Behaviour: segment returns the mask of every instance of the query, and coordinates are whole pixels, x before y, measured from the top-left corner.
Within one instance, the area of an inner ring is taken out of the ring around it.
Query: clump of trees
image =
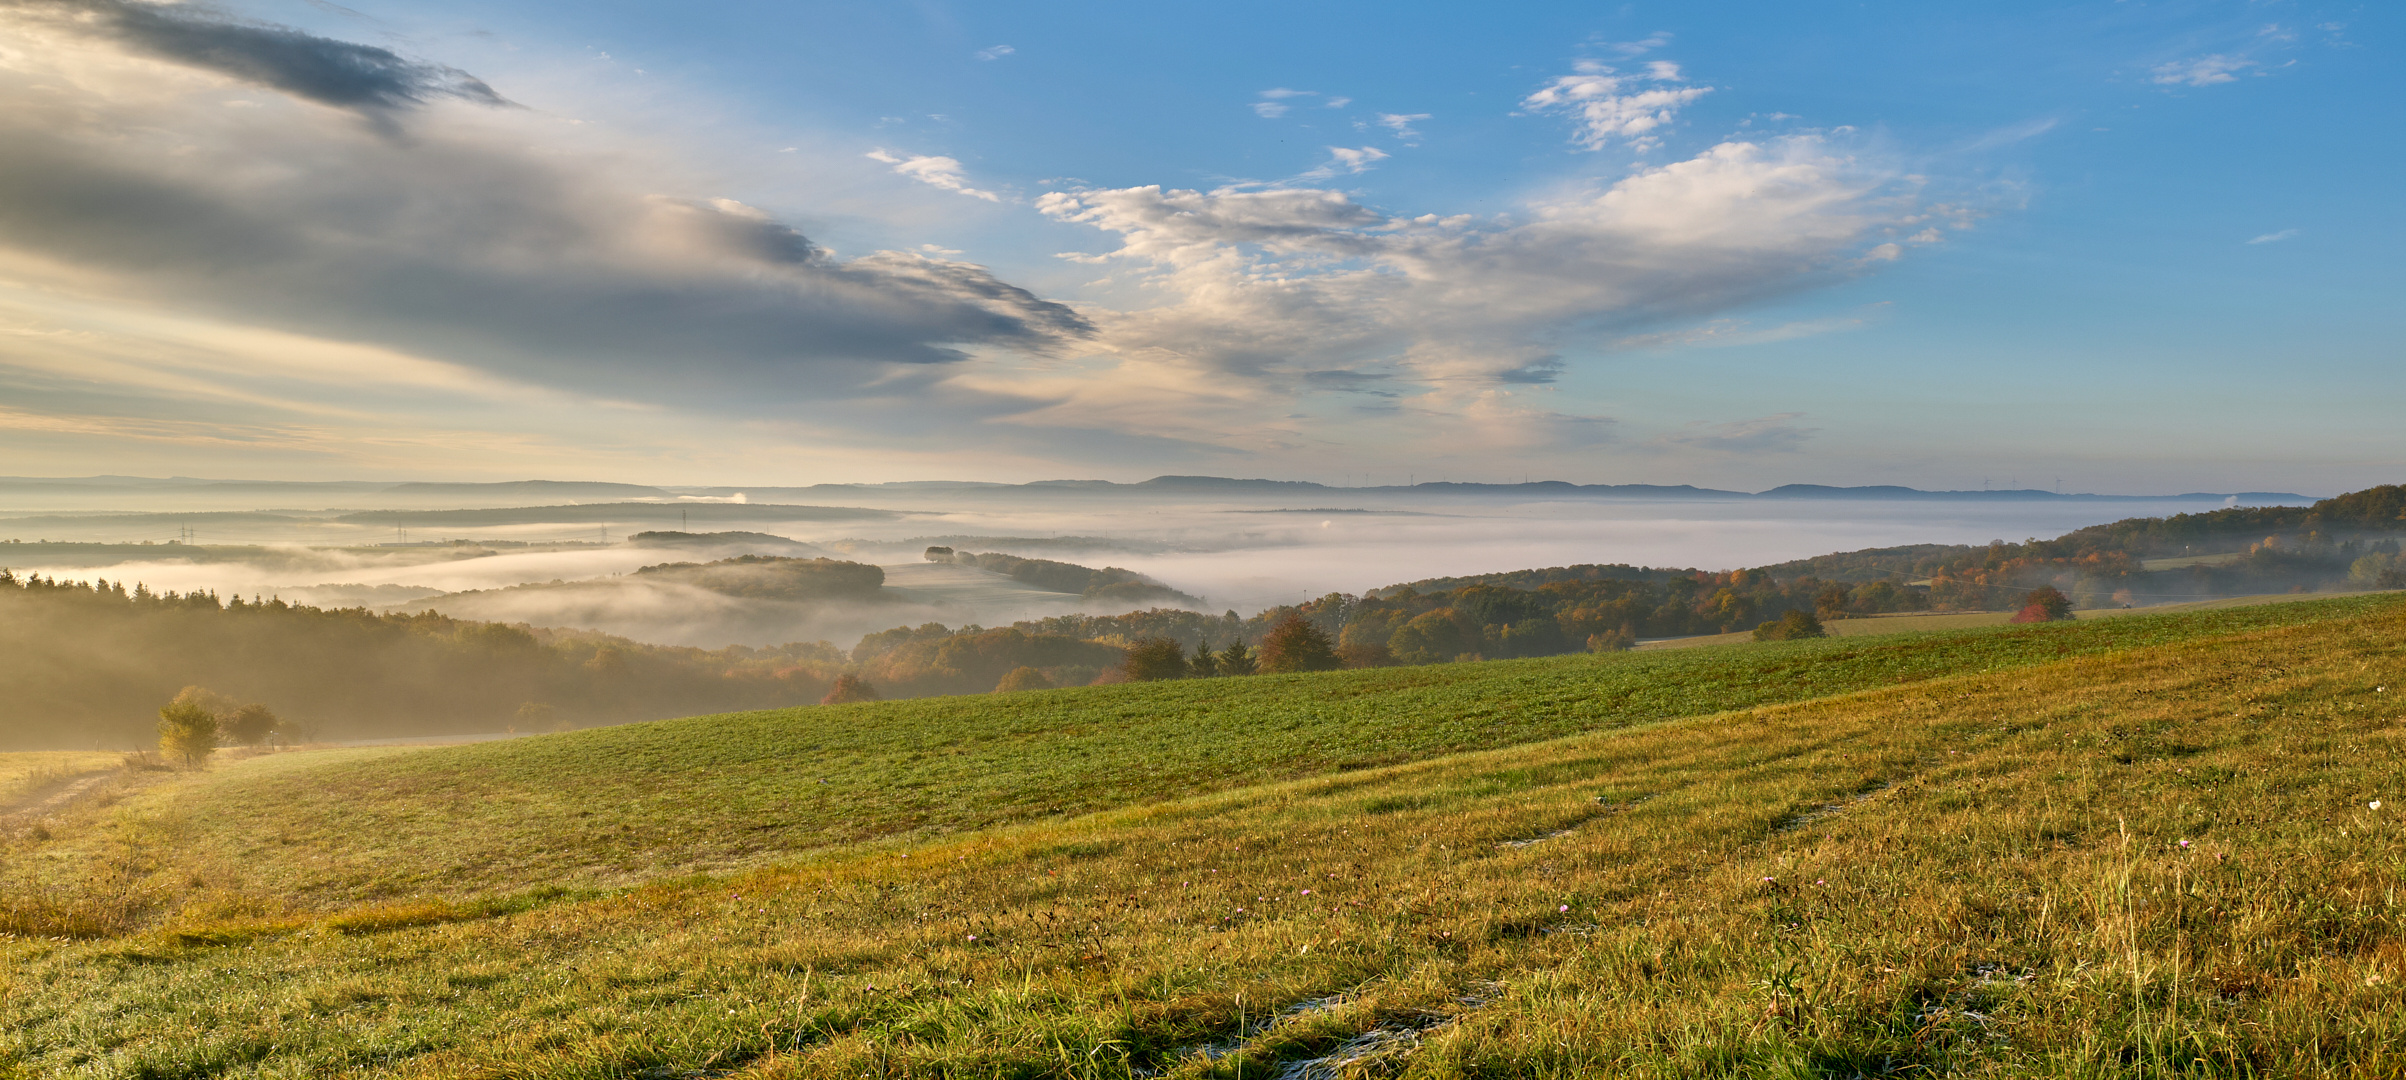
[[[823,705],[832,705],[878,701],[882,698],[871,684],[855,675],[847,673],[839,676],[828,693],[818,702]]]
[[[2072,603],[2061,591],[2052,586],[2040,586],[2024,596],[2020,610],[2010,621],[2016,624],[2070,620],[2074,618]]]
[[[158,711],[157,729],[161,753],[171,760],[179,761],[189,768],[197,768],[223,743],[258,746],[279,735],[289,739],[296,733],[263,703],[237,703],[234,699],[198,685],[188,685]]]
[[[1801,610],[1789,610],[1779,620],[1764,622],[1755,628],[1752,635],[1754,641],[1783,641],[1828,637],[1827,629],[1814,613]]]
[[[995,692],[1002,693],[1053,688],[1054,684],[1040,669],[1030,666],[1022,666],[1013,669],[1002,678],[995,688]]]

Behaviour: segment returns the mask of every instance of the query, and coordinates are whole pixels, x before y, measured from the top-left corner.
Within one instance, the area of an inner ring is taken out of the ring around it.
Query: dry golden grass
[[[8,943],[1,1059],[25,1075],[797,1076],[1456,1075],[1571,1076],[2406,1076],[2406,838],[2396,820],[2406,791],[2406,614],[2389,613],[1954,678],[1261,787],[932,842],[885,841],[739,877],[679,879],[594,898],[533,892],[483,907],[378,908],[306,919],[229,917],[121,939]]]

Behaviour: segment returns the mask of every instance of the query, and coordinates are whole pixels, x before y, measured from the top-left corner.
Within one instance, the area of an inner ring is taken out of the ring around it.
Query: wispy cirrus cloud
[[[1331,155],[1329,161],[1300,175],[1299,180],[1321,180],[1343,175],[1357,175],[1366,171],[1377,163],[1390,157],[1386,152],[1374,147],[1350,148],[1331,146],[1326,148]]]
[[[895,173],[939,189],[955,192],[990,202],[1001,202],[999,194],[971,186],[959,161],[948,156],[916,155],[899,155],[880,147],[863,156],[890,165]]]
[[[2282,242],[2292,239],[2300,235],[2303,230],[2293,228],[2260,235],[2244,242],[2249,245],[2258,245]]]
[[[1798,453],[1818,430],[1795,423],[1806,414],[1799,412],[1787,412],[1745,420],[1721,423],[1694,422],[1680,430],[1659,436],[1650,442],[1656,447],[1701,450],[1722,454],[1741,455]]]
[[[975,58],[984,61],[994,61],[1013,54],[1017,51],[1013,46],[1006,44],[998,44],[978,51],[973,54]]]
[[[1617,140],[1641,151],[1660,145],[1658,132],[1674,122],[1680,109],[1713,90],[1709,87],[1678,85],[1684,81],[1676,64],[1665,61],[1650,62],[1642,73],[1625,72],[1598,61],[1584,59],[1574,64],[1575,74],[1558,77],[1520,102],[1530,112],[1570,115],[1578,121],[1573,142],[1593,152]]]
[[[1259,99],[1250,106],[1256,114],[1266,119],[1275,119],[1285,116],[1294,106],[1288,103],[1290,99],[1317,96],[1317,92],[1280,87],[1258,92]]]
[[[1422,138],[1421,134],[1414,126],[1417,122],[1431,119],[1431,114],[1425,113],[1407,114],[1381,113],[1376,116],[1378,125],[1386,128],[1393,133],[1395,137],[1407,143],[1416,143]]]
[[[2255,60],[2220,53],[2161,63],[2152,69],[2152,79],[2156,84],[2200,87],[2235,82],[2246,69],[2259,66]]]

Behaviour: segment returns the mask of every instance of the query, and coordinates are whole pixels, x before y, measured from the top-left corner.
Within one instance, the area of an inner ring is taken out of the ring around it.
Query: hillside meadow
[[[701,718],[465,747],[273,755],[124,785],[11,846],[0,1063],[27,1076],[1308,1076],[2395,1075],[2406,1071],[2406,841],[2395,821],[2406,792],[2406,604],[2385,596],[2068,624],[1641,654],[1130,686]]]

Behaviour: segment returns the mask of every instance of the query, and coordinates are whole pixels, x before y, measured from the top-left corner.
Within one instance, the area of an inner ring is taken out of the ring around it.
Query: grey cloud
[[[74,269],[86,289],[324,337],[373,342],[551,385],[689,403],[774,410],[795,401],[872,393],[897,365],[950,365],[983,346],[1047,353],[1090,332],[1082,317],[968,264],[890,253],[839,261],[794,228],[742,203],[654,196],[592,164],[527,152],[525,136],[446,123],[432,112],[407,141],[303,110],[230,110],[194,96],[115,95],[100,88],[69,95],[9,95],[30,104],[0,114],[0,254],[10,249]],[[173,132],[177,153],[160,154],[155,132]]]
[[[153,57],[208,70],[325,105],[368,112],[387,111],[422,104],[434,97],[452,97],[493,106],[511,104],[482,80],[446,66],[407,59],[387,49],[315,36],[289,27],[235,21],[177,6],[109,0],[14,0],[6,5],[19,11],[52,16],[57,25],[111,40]]]
[[[1393,381],[1393,376],[1388,374],[1347,370],[1320,370],[1304,373],[1304,383],[1309,389],[1370,394],[1385,397],[1396,397],[1395,391],[1381,388],[1383,384]]]
[[[1515,384],[1549,384],[1555,382],[1566,366],[1558,357],[1547,357],[1499,373],[1494,377],[1501,382]]]

